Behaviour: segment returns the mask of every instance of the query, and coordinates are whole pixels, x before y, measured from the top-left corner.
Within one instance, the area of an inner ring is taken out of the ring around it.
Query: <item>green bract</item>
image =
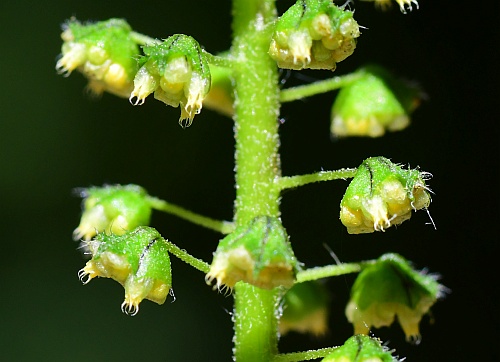
[[[295,331],[303,333],[311,333],[315,335],[321,335],[325,334],[328,328],[328,303],[329,301],[327,289],[323,284],[317,281],[310,281],[296,284],[290,289],[286,293],[283,298],[283,313],[280,319],[279,329],[282,335],[290,331]]]
[[[336,64],[352,54],[356,46],[356,39],[360,34],[358,25],[353,18],[353,13],[333,4],[331,0],[299,0],[286,11],[278,20],[269,50],[270,56],[277,61],[279,67],[289,69],[324,69],[335,70]]]
[[[431,199],[425,181],[431,174],[422,172],[417,169],[404,169],[400,166],[383,157],[373,157],[364,161],[359,167],[355,176],[348,187],[341,202],[340,218],[350,234],[368,233],[376,231],[383,231],[390,226],[400,224],[411,217],[411,211],[426,208],[430,205]]]
[[[64,30],[61,36],[64,41],[62,48],[62,55],[55,66],[58,72],[68,75],[76,68],[89,79],[88,87],[92,92],[99,94],[106,91],[122,97],[128,97],[133,88],[133,80],[138,68],[136,58],[140,55],[138,46],[131,36],[131,29],[127,22],[121,19],[112,19],[100,22],[83,24],[73,19],[64,24]]]
[[[148,227],[139,227],[132,231],[120,236],[114,235],[99,234],[91,241],[85,242],[93,258],[87,262],[84,268],[79,271],[79,278],[86,284],[95,277],[111,278],[123,285],[125,289],[125,299],[122,305],[123,313],[133,315],[137,314],[140,303],[144,298],[163,305],[171,289],[172,282],[170,261],[167,247],[163,238],[155,229]]]
[[[145,54],[139,61],[141,66],[134,80],[134,88],[130,96],[131,103],[135,105],[143,104],[145,99],[149,94],[154,93],[154,97],[168,105],[175,107],[181,106],[181,112],[180,123],[187,118],[187,125],[190,125],[195,115],[201,111],[203,100],[210,90],[211,76],[208,62],[198,42],[188,35],[177,34],[167,38],[163,43],[142,47]]]
[[[280,286],[289,288],[294,284],[297,267],[297,261],[289,242],[287,234],[279,219],[268,216],[260,216],[255,218],[247,225],[239,227],[233,232],[221,240],[214,255],[210,270],[206,277],[207,282],[211,283],[215,278],[217,282],[216,287],[220,289],[223,286],[231,288],[240,280],[264,289],[270,289]]]
[[[396,254],[385,254],[378,259],[376,263],[367,266],[358,276],[352,288],[350,300],[346,308],[346,316],[354,326],[354,334],[367,334],[371,326],[377,328],[391,325],[396,316],[407,338],[416,343],[420,342],[419,323],[423,315],[427,313],[432,305],[443,295],[444,287],[436,282],[436,277],[415,271],[404,258]]]
[[[380,340],[362,335],[355,335],[347,340],[343,345],[339,347],[333,352],[323,359],[322,362],[396,362],[397,360],[387,348],[381,344]]]
[[[98,233],[102,232],[120,235],[126,232],[134,229],[138,226],[144,226],[149,224],[152,209],[147,200],[147,193],[142,187],[135,185],[112,185],[114,186],[94,187],[86,189],[81,191],[81,196],[85,198],[83,204],[84,209],[79,226],[74,231],[74,238],[89,240]]]
[[[409,114],[418,106],[421,96],[421,92],[416,86],[398,79],[386,70],[378,66],[370,66],[360,69],[364,76],[341,89],[332,108],[332,118],[331,131],[334,136],[363,136],[378,137],[383,135],[386,131],[398,131],[407,127],[410,122]]]

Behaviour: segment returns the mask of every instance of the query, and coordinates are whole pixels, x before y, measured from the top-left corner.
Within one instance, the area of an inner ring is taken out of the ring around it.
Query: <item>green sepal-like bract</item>
[[[140,68],[134,80],[134,89],[130,96],[130,100],[134,105],[143,104],[145,99],[149,94],[154,93],[155,98],[173,107],[181,106],[181,112],[180,123],[187,118],[187,125],[190,125],[195,115],[200,112],[203,100],[210,90],[211,80],[210,68],[206,57],[197,41],[188,35],[177,34],[165,39],[164,43],[144,46],[143,50],[145,55],[139,60]]]
[[[56,69],[61,73],[68,75],[76,68],[89,79],[88,87],[94,93],[99,95],[104,91],[123,97],[129,97],[133,87],[133,80],[138,68],[136,59],[140,53],[138,45],[131,36],[131,28],[124,19],[111,19],[99,22],[83,24],[73,19],[65,23],[62,35],[64,42],[62,48],[62,55],[56,65]]]
[[[353,18],[353,13],[333,4],[331,0],[299,0],[279,18],[270,46],[269,54],[277,63],[279,67],[289,69],[322,69],[335,70],[336,64],[352,54],[356,46],[356,39],[360,34],[358,25]]]
[[[105,232],[103,233],[120,235],[137,227],[149,225],[152,210],[147,198],[148,194],[141,186],[132,185],[113,185],[101,187],[93,187],[81,190],[80,195],[84,197],[83,206],[83,212],[79,226],[75,230],[73,235],[76,240],[82,238],[85,240],[89,240],[98,233]]]
[[[381,344],[380,340],[363,335],[355,335],[348,339],[345,343],[323,359],[322,362],[397,362],[397,360],[387,348]]]
[[[408,340],[412,340],[416,343],[420,342],[419,324],[422,316],[429,312],[430,307],[443,295],[445,288],[436,281],[436,277],[414,270],[409,262],[399,255],[395,254],[384,254],[374,264],[366,266],[358,276],[351,290],[351,298],[346,308],[346,314],[349,320],[354,326],[354,334],[367,334],[371,326],[378,328],[391,325],[396,317]]]
[[[172,282],[170,261],[166,244],[164,240],[156,230],[150,227],[139,227],[122,235],[107,235],[103,233],[98,234],[94,239],[85,243],[93,258],[87,262],[84,268],[80,270],[79,277],[85,284],[95,277],[111,278],[124,286],[125,292],[125,299],[122,305],[122,310],[127,314],[135,315],[138,311],[140,302],[145,298],[162,305],[171,291]]]
[[[207,283],[211,283],[215,278],[217,282],[216,287],[220,289],[224,286],[232,289],[238,281],[243,281],[263,289],[270,289],[281,286],[289,288],[294,284],[297,270],[297,261],[292,249],[286,232],[279,219],[268,216],[260,216],[255,218],[247,225],[239,227],[220,241],[212,262],[210,270],[206,277]]]
[[[415,169],[405,169],[383,157],[373,157],[365,160],[359,167],[355,176],[348,186],[341,202],[340,218],[350,234],[369,233],[376,231],[383,231],[390,226],[400,224],[410,218],[412,210],[418,210],[429,207],[431,201],[428,187],[426,186],[425,181],[431,174]]]
[[[410,115],[419,104],[422,94],[418,87],[402,80],[398,79],[388,71],[382,67],[371,65],[358,70],[365,75],[341,89],[332,108],[332,117],[331,132],[335,137],[356,136],[380,137],[387,131],[398,131],[407,127],[410,123]]]

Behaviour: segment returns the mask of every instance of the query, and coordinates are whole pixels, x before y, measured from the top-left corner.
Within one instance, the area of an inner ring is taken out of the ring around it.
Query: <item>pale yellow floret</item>
[[[431,298],[422,298],[415,308],[412,309],[401,303],[374,303],[364,310],[360,310],[356,303],[350,301],[346,308],[346,315],[348,319],[354,326],[354,334],[368,334],[371,327],[379,328],[389,326],[393,323],[396,317],[406,336],[407,340],[418,341],[420,337],[419,324],[423,316],[427,313],[435,301]]]
[[[310,50],[312,45],[312,40],[307,30],[303,29],[298,31],[292,32],[289,37],[288,42],[289,48],[295,64],[300,64],[304,67],[311,62],[311,54]]]
[[[188,119],[188,125],[190,124],[196,114],[199,114],[202,108],[203,101],[208,84],[206,79],[202,78],[199,74],[195,72],[191,74],[191,78],[186,96],[187,100],[186,104],[184,106],[185,113],[184,118],[181,114],[181,119]]]
[[[80,43],[74,43],[70,42],[64,44],[62,49],[63,53],[62,57],[57,61],[56,65],[56,69],[58,72],[67,76],[74,70],[82,65],[86,60],[86,55],[87,51],[85,45]]]
[[[134,88],[129,98],[130,103],[134,105],[142,105],[144,102],[146,97],[155,91],[158,85],[157,77],[153,76],[147,69],[147,68],[143,66],[139,70],[136,75],[134,79]],[[135,97],[135,102],[132,101]]]
[[[109,225],[110,221],[107,217],[105,211],[104,206],[98,205],[94,207],[85,211],[82,216],[81,221],[78,227],[74,230],[73,235],[74,239],[77,240],[82,238],[85,240],[89,240],[93,237],[99,232],[104,230]]]
[[[163,76],[168,83],[184,83],[188,81],[190,77],[191,73],[189,65],[185,57],[181,56],[173,59],[168,62],[165,68],[164,74]]]
[[[114,63],[109,66],[108,70],[105,75],[103,81],[110,87],[116,89],[122,89],[126,88],[129,89],[130,85],[127,73],[124,67],[118,63]]]
[[[331,29],[331,23],[329,18],[328,15],[324,14],[320,14],[313,19],[311,25],[311,36],[313,40],[318,40],[324,37],[326,37],[330,36],[332,32]]]
[[[92,46],[88,49],[87,54],[87,60],[94,65],[102,65],[109,57],[108,53],[101,47],[99,46]]]

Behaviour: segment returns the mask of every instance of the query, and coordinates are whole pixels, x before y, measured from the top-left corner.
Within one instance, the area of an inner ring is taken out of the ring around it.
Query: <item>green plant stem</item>
[[[314,95],[324,93],[338,89],[351,83],[359,79],[363,76],[363,72],[360,71],[343,76],[339,76],[316,82],[306,85],[294,87],[282,90],[280,94],[280,102],[290,102],[296,100],[302,99]]]
[[[210,265],[203,261],[199,259],[194,257],[185,251],[186,250],[181,249],[174,244],[167,240],[163,239],[167,246],[169,252],[186,263],[201,271],[206,274],[210,270]]]
[[[161,44],[163,41],[159,39],[156,39],[140,33],[132,31],[130,34],[131,38],[138,44],[140,45],[144,45]]]
[[[358,169],[350,168],[343,169],[332,171],[322,171],[315,173],[303,175],[290,176],[286,177],[280,177],[275,180],[277,187],[281,190],[302,186],[311,183],[323,181],[328,181],[340,179],[346,180],[345,179],[354,177]]]
[[[277,355],[271,362],[294,362],[310,360],[315,359],[322,358],[333,352],[337,347],[330,347],[326,348],[301,352],[281,354]]]
[[[330,265],[321,267],[317,267],[308,269],[298,272],[296,278],[298,283],[329,277],[359,272],[364,264],[369,262],[364,262],[362,263],[345,263],[337,265]]]
[[[219,55],[214,55],[204,50],[202,50],[203,54],[206,56],[209,63],[216,66],[228,68],[232,68],[233,63],[232,60],[225,57],[217,56]]]
[[[190,211],[174,204],[169,203],[166,201],[159,199],[155,197],[149,197],[148,201],[151,207],[156,210],[171,214],[191,222],[198,225],[214,230],[223,234],[228,234],[234,230],[234,223],[227,221],[222,221],[213,219]]]
[[[271,29],[266,25],[276,20],[275,0],[233,0],[233,42],[231,50],[235,88],[235,104],[234,127],[236,146],[235,158],[236,176],[235,222],[238,226],[246,224],[258,215],[279,216],[279,191],[272,182],[280,173],[278,152],[279,140],[278,131],[279,95],[277,66],[267,53],[270,42]],[[277,330],[278,319],[276,310],[281,296],[279,290],[263,290],[241,282],[235,285],[234,329],[234,357],[237,362],[269,362],[277,353],[278,334]]]

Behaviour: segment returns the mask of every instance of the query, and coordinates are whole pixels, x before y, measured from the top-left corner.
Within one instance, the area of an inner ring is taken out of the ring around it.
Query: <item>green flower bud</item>
[[[355,335],[347,340],[344,344],[336,349],[322,360],[322,362],[397,362],[398,360],[392,356],[392,351],[389,351],[387,347],[383,346],[378,339],[362,335]]]
[[[136,60],[139,54],[139,47],[130,36],[131,30],[130,26],[123,19],[112,19],[100,22],[83,24],[73,19],[65,23],[62,35],[63,42],[62,55],[56,65],[57,71],[67,76],[76,69],[85,75],[89,80],[88,88],[94,93],[99,95],[106,91],[121,97],[128,97],[133,88],[133,80],[138,68]]]
[[[151,217],[151,207],[147,200],[147,193],[142,187],[135,185],[116,185],[114,186],[95,187],[84,189],[80,192],[81,196],[85,198],[83,204],[84,209],[79,226],[75,230],[73,234],[75,240],[82,239],[89,240],[98,233],[104,232],[108,234],[112,234],[121,235],[140,226],[148,225]]]
[[[378,328],[391,325],[396,316],[408,340],[420,343],[419,323],[422,317],[438,299],[442,297],[445,288],[437,282],[435,276],[415,271],[407,260],[396,254],[386,254],[378,259],[376,263],[365,267],[358,276],[352,288],[350,300],[346,308],[346,316],[354,326],[354,334],[367,334],[371,326]]]
[[[398,225],[411,218],[411,210],[427,209],[431,201],[429,190],[424,181],[432,175],[425,172],[421,172],[417,169],[404,169],[400,166],[383,157],[373,157],[364,161],[359,167],[355,176],[348,187],[341,202],[340,220],[347,228],[349,234],[370,233],[376,231],[382,231],[393,225]]]
[[[283,335],[289,331],[296,331],[302,333],[310,333],[318,336],[325,334],[328,328],[328,304],[329,300],[327,291],[324,285],[317,281],[310,281],[296,284],[285,293],[283,300],[283,312],[279,322],[280,333]]]
[[[210,90],[211,76],[208,62],[198,42],[191,37],[181,34],[176,34],[166,39],[163,43],[149,46],[143,46],[145,56],[140,59],[141,67],[134,80],[134,88],[129,99],[133,105],[144,104],[145,98],[153,92],[155,98],[173,107],[181,106],[181,116],[179,122],[187,119],[187,127],[191,124],[194,116],[201,111],[203,100]]]
[[[385,131],[398,131],[407,127],[410,122],[409,116],[418,105],[422,96],[421,92],[416,86],[397,79],[385,69],[377,66],[369,66],[359,70],[366,75],[341,89],[332,108],[332,117],[331,132],[335,137],[354,136],[363,136],[378,137],[384,135]]]
[[[93,258],[87,262],[84,268],[80,270],[78,274],[81,281],[86,284],[95,277],[111,278],[124,286],[125,292],[125,299],[121,306],[123,312],[133,316],[139,311],[139,305],[143,299],[147,299],[159,304],[163,304],[168,294],[172,294],[171,289],[171,269],[167,246],[163,238],[155,229],[148,227],[139,227],[120,236],[114,235],[99,234],[91,241],[85,242]]]
[[[300,70],[305,68],[314,69],[324,69],[335,70],[336,64],[352,54],[356,46],[356,38],[360,36],[359,26],[353,18],[353,13],[333,4],[331,0],[299,0],[279,18],[270,46],[269,54],[278,64],[280,68]]]
[[[243,281],[263,289],[270,289],[280,286],[289,288],[294,284],[297,267],[297,261],[292,249],[286,232],[279,219],[267,216],[258,216],[247,225],[239,227],[220,242],[213,259],[210,270],[205,279],[209,285],[215,278],[217,281],[216,286],[219,290],[224,286],[232,289],[237,282]]]

